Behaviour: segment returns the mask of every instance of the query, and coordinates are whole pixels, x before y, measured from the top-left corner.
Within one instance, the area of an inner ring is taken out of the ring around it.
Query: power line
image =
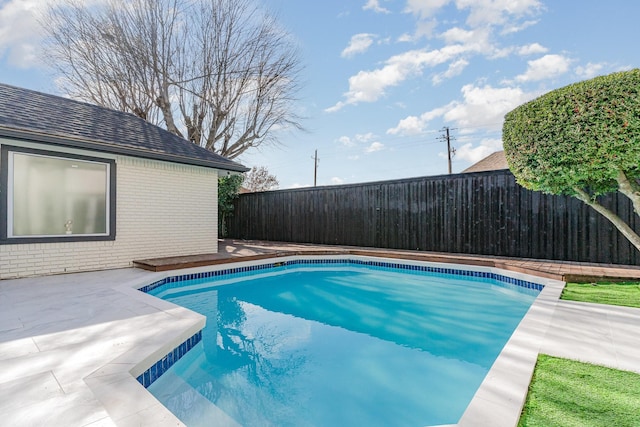
[[[434,139],[433,141],[429,140],[425,141],[424,136],[439,132],[443,132],[444,128],[439,130],[428,130],[412,137],[394,135],[394,136],[387,135],[377,140],[385,144],[386,148],[403,149],[412,148],[426,144],[434,144],[439,143],[439,140],[444,140],[444,136]],[[489,127],[499,123],[489,123],[475,126],[467,126],[455,128],[449,128],[451,132],[455,130],[463,134],[461,137],[451,137],[451,141],[472,141],[478,138],[473,136],[464,135],[465,131],[475,129]],[[339,145],[341,146],[335,147],[324,147],[329,152],[324,152],[324,157],[333,157],[344,156],[344,150],[351,147]],[[287,160],[273,164],[272,166],[289,165],[292,159]],[[356,143],[352,145],[356,148]],[[362,144],[358,146],[362,149]],[[365,141],[360,141],[361,144]]]
[[[483,125],[473,126],[467,126],[456,128],[444,127],[438,131],[434,130],[429,130],[413,137],[393,136],[388,135],[378,141],[385,142],[385,148],[401,151],[408,150],[433,144],[440,144],[443,140],[447,142],[447,159],[450,172],[452,174],[452,161],[456,153],[456,148],[451,146],[453,141],[474,142],[479,137],[465,134],[454,137],[451,132],[456,130],[458,134],[467,130],[481,128],[495,124],[489,123]],[[345,150],[354,149],[358,150],[358,155],[363,154],[359,152],[364,148],[360,143],[356,147],[355,143],[353,147],[345,146],[341,146],[325,147],[324,157],[332,159],[345,156]],[[282,169],[287,170],[293,168],[292,164],[300,162],[304,162],[303,155],[297,160],[289,157],[287,160],[277,161],[269,165],[270,169]],[[314,161],[314,182],[317,186],[317,171],[320,159],[317,155],[317,148],[311,157]],[[429,134],[442,131],[441,137],[425,140],[424,134]],[[447,128],[449,132],[449,138],[447,139]]]

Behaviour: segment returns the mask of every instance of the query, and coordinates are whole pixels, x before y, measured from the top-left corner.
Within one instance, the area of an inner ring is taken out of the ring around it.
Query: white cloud
[[[377,13],[383,13],[387,14],[391,12],[389,10],[385,8],[380,6],[379,1],[380,0],[367,0],[367,3],[361,8],[364,10],[371,10]]]
[[[580,66],[576,67],[575,71],[578,76],[583,79],[588,79],[596,76],[600,74],[603,69],[609,64],[605,63],[593,63],[589,62],[584,66]]]
[[[463,97],[463,101],[453,101],[446,105],[426,112],[419,116],[409,116],[399,121],[397,127],[386,130],[388,134],[407,136],[418,135],[425,131],[429,122],[436,118],[441,117],[447,122],[453,123],[463,131],[467,128],[481,127],[491,130],[499,130],[502,126],[504,115],[519,105],[534,98],[537,94],[525,92],[520,87],[511,87],[495,88],[489,85],[482,86],[464,85],[461,90]]]
[[[426,130],[428,123],[435,118],[443,116],[451,108],[449,107],[455,103],[451,103],[446,106],[437,108],[428,112],[424,113],[420,116],[409,116],[401,120],[395,128],[391,128],[386,131],[387,134],[406,136],[413,136],[421,134]]]
[[[40,23],[44,18],[49,7],[55,6],[61,2],[60,0],[9,0],[0,2],[0,56],[6,55],[8,63],[16,67],[27,68],[40,65],[40,49],[45,36],[45,32]],[[102,4],[106,0],[79,0],[80,4],[95,5]]]
[[[457,27],[453,27],[441,34],[439,37],[445,40],[446,45],[462,45],[464,52],[477,53],[489,56],[495,56],[498,49],[491,40],[492,36],[491,29],[487,27],[468,30]]]
[[[418,135],[422,133],[426,124],[426,121],[416,116],[409,116],[401,120],[396,127],[387,130],[387,134],[399,135],[408,136]]]
[[[375,139],[376,135],[370,132],[363,134],[356,134],[353,138],[346,136],[342,136],[336,140],[346,147],[353,147],[360,143],[366,144]]]
[[[373,133],[369,132],[370,133],[362,134],[357,134],[355,135],[355,139],[359,142],[368,142],[372,140],[376,137]]]
[[[504,57],[515,52],[521,55],[527,55],[544,53],[548,50],[537,42],[525,46],[502,48],[493,42],[494,30],[492,26],[488,25],[467,28],[455,26],[441,33],[438,38],[444,40],[444,46],[437,49],[419,49],[411,50],[392,56],[379,68],[372,70],[362,70],[349,78],[349,89],[343,95],[344,99],[324,110],[328,112],[335,112],[347,106],[365,102],[375,102],[385,95],[388,89],[401,84],[408,79],[422,75],[426,68],[434,68],[448,63],[448,69],[434,74],[431,81],[435,86],[445,80],[461,74],[470,63],[470,56],[479,54],[492,59]],[[537,11],[541,6],[538,0],[523,0],[515,2],[511,0],[477,0],[478,4],[468,0],[457,0],[456,4],[459,9],[470,8],[470,17],[475,13],[481,14],[474,21],[488,20],[495,15],[495,22],[500,23],[512,16],[518,17]],[[529,61],[529,68],[526,73],[518,76],[517,81],[527,81],[545,78],[545,73],[557,75],[568,70],[570,60],[560,55],[547,55],[535,61]],[[424,15],[449,3],[445,1],[414,0],[408,3],[407,9],[413,13]],[[484,15],[478,11],[478,5],[487,5],[490,10]],[[400,40],[415,41],[415,36],[404,34]],[[353,52],[357,51],[355,42]]]
[[[413,35],[407,33],[403,33],[405,34],[400,35],[397,40],[399,42],[413,42],[415,39]]]
[[[452,104],[450,108],[443,116],[446,121],[454,122],[460,127],[490,126],[492,128],[499,129],[502,125],[504,115],[519,105],[533,98],[534,94],[524,92],[520,87],[511,87],[495,88],[489,85],[480,87],[469,84],[464,86],[461,90],[465,101]]]
[[[349,78],[349,91],[344,94],[347,100],[339,102],[324,111],[329,112],[335,112],[347,105],[363,102],[374,102],[384,95],[387,88],[391,86],[395,86],[412,76],[420,74],[425,66],[435,66],[449,61],[467,50],[463,45],[453,45],[430,51],[422,50],[412,50],[389,58],[381,69],[370,71],[362,71]]]
[[[489,25],[495,26],[500,25],[506,25],[512,28],[517,28],[509,20],[515,18],[520,18],[526,16],[532,15],[542,10],[543,4],[538,0],[456,0],[456,5],[459,10],[468,9],[469,13],[466,23],[472,27],[479,27]]]
[[[349,45],[342,51],[341,56],[347,58],[353,57],[357,54],[365,52],[370,47],[374,40],[375,35],[366,33],[361,33],[352,36]]]
[[[457,27],[453,27],[442,33],[439,37],[445,40],[446,44],[455,44],[453,43],[467,44],[473,40],[475,35],[473,30],[467,30]]]
[[[501,139],[483,139],[479,145],[475,146],[471,143],[467,143],[456,149],[455,155],[454,159],[467,161],[473,164],[481,160],[494,152],[499,151],[503,149],[503,145]]]
[[[331,184],[335,185],[339,185],[344,184],[345,180],[341,178],[337,177],[332,177],[330,180]]]
[[[466,24],[473,28],[503,26],[502,34],[514,33],[535,24],[536,20],[519,21],[524,18],[539,13],[544,7],[540,0],[408,0],[404,11],[416,16],[422,21],[434,21],[434,17],[440,10],[453,2],[458,10],[468,10]]]
[[[516,24],[507,24],[501,32],[502,35],[508,34],[515,33],[523,30],[538,23],[538,21],[536,20],[530,20],[522,23]]]
[[[44,32],[38,21],[45,11],[47,6],[44,2],[36,0],[13,0],[4,3],[0,9],[0,55],[6,52],[8,61],[12,65],[24,68],[30,67],[38,64],[38,47],[44,35]]]
[[[417,40],[423,37],[430,38],[434,33],[436,29],[438,22],[434,19],[430,20],[422,21],[417,21],[416,28],[414,34],[414,40]]]
[[[431,38],[433,35],[438,24],[437,20],[432,19],[430,20],[421,20],[417,21],[415,29],[413,34],[405,33],[398,37],[397,42],[416,42],[422,38]]]
[[[440,9],[445,6],[452,2],[450,0],[408,0],[405,9],[405,13],[411,13],[418,16],[422,19],[432,17]]]
[[[288,187],[289,189],[304,188],[310,187],[313,185],[309,184],[305,184],[295,183]]]
[[[430,55],[430,52],[416,51],[410,51],[391,57],[383,68],[371,71],[361,71],[354,76],[349,78],[349,90],[346,95],[347,99],[346,103],[369,102],[375,101],[384,94],[386,88],[390,86],[395,86],[410,76],[418,74],[426,62],[430,62],[437,61],[434,55]]]
[[[443,82],[445,79],[449,79],[458,75],[460,75],[470,62],[464,59],[460,59],[451,63],[448,68],[445,72],[436,74],[432,79],[433,84],[437,85]]]
[[[347,105],[347,103],[342,101],[340,101],[338,102],[332,106],[325,109],[324,111],[328,113],[332,113],[340,110]]]
[[[339,142],[345,146],[349,147],[355,145],[355,143],[347,136],[340,136],[342,137],[338,138],[338,142]]]
[[[383,150],[384,149],[384,145],[382,143],[378,142],[373,142],[370,146],[365,149],[365,153],[371,153]]]
[[[548,49],[538,43],[531,43],[531,44],[523,46],[517,49],[517,51],[518,55],[525,56],[529,55],[547,53]]]
[[[496,26],[501,26],[503,30],[508,26],[521,25],[524,18],[542,11],[543,6],[540,0],[407,0],[405,12],[418,16],[414,35],[405,32],[398,40],[415,42],[420,38],[425,36],[430,37],[438,24],[434,17],[440,9],[454,4],[459,11],[467,12],[466,27],[454,25],[436,37],[444,41],[444,46],[434,49],[414,49],[393,56],[387,59],[381,67],[371,70],[362,70],[351,76],[348,81],[349,88],[343,95],[343,99],[324,110],[328,112],[336,112],[349,105],[374,102],[385,96],[390,88],[397,86],[409,79],[422,75],[427,68],[435,68],[447,63],[447,70],[438,70],[431,78],[434,85],[461,74],[469,64],[473,55],[482,55],[492,59],[504,57],[515,52],[522,55],[547,52],[545,48],[536,42],[519,48],[513,47],[503,48],[494,42]],[[367,49],[373,42],[369,34],[355,35],[350,45],[342,52],[345,57]],[[520,76],[518,81],[528,81],[542,78],[542,70],[533,60],[530,64],[530,70]],[[555,65],[555,73],[560,73],[566,64],[558,62],[554,64],[547,63],[539,65]],[[565,57],[556,54],[556,59]],[[535,21],[528,21],[528,25],[532,25]]]
[[[529,61],[527,70],[523,74],[516,76],[516,80],[520,82],[537,81],[556,77],[567,72],[570,66],[571,60],[561,55],[555,54],[548,54],[538,59]]]

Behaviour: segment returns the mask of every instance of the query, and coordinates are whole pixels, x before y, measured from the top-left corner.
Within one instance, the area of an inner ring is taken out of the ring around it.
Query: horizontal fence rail
[[[236,202],[233,216],[227,220],[229,237],[242,239],[341,245],[558,260],[636,265],[640,264],[640,254],[608,221],[582,202],[569,196],[555,196],[527,190],[517,184],[513,175],[506,170],[498,171],[426,177],[349,185],[310,188],[241,194]],[[616,194],[602,198],[602,203],[613,210],[636,231],[640,225],[629,199]]]

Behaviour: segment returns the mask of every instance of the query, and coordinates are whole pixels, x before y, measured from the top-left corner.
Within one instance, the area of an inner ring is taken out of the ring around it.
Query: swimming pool
[[[431,425],[457,422],[500,351],[542,287],[536,284],[491,273],[385,262],[345,260],[314,260],[313,264],[300,262],[255,266],[239,272],[226,271],[185,281],[170,280],[147,288],[148,292],[206,315],[208,320],[199,342],[148,388],[157,398],[188,425],[211,425],[214,419],[221,425],[332,425]]]

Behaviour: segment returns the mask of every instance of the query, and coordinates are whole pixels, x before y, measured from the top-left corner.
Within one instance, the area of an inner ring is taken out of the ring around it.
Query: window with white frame
[[[70,155],[62,153],[3,146],[2,155],[3,179],[2,178],[3,196],[2,204],[6,206],[3,224],[4,228],[1,238],[5,241],[100,240],[111,240],[115,238],[115,206],[114,193],[115,162],[112,160]]]

